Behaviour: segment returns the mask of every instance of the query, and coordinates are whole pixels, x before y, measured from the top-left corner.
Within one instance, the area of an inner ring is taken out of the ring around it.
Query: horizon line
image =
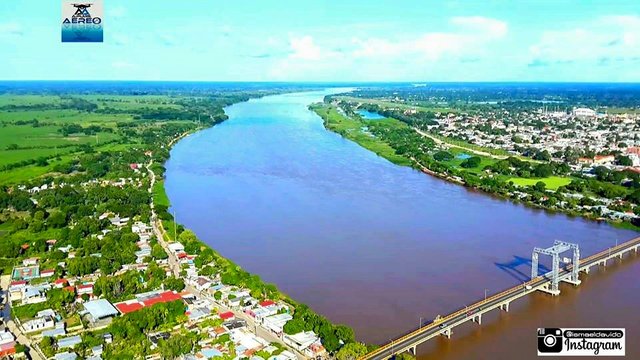
[[[150,80],[128,79],[114,79],[110,80],[106,79],[0,79],[0,82],[146,82],[150,83],[165,82],[177,83],[181,82],[198,83],[251,83],[280,84],[384,84],[450,84],[455,83],[478,84],[485,83],[496,84],[501,83],[554,84],[640,84],[640,81],[589,81],[573,80],[569,81],[565,80],[552,81],[534,80],[496,80],[474,81],[461,80],[439,81],[410,80],[386,81],[378,81],[374,80],[368,81],[362,81],[324,80],[320,81],[314,80],[293,80],[289,81],[283,80],[275,80],[271,81],[267,80]]]

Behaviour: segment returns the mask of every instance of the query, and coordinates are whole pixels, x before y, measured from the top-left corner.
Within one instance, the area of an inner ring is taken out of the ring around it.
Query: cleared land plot
[[[559,187],[567,185],[571,182],[571,178],[554,176],[544,178],[511,178],[507,181],[512,181],[515,185],[522,186],[534,186],[537,182],[541,181],[545,183],[547,189],[557,190]]]
[[[128,114],[108,114],[90,113],[69,109],[53,109],[49,110],[32,110],[0,111],[0,121],[14,122],[21,121],[31,121],[35,119],[40,122],[61,124],[70,123],[78,124],[83,126],[92,125],[113,126],[118,122],[132,120],[132,115]]]
[[[19,106],[48,105],[55,105],[60,103],[60,97],[53,95],[33,95],[27,94],[23,95],[5,94],[0,94],[0,107],[8,105]]]

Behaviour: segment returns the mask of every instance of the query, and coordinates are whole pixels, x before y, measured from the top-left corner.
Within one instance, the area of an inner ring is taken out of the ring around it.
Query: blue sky
[[[231,1],[199,0],[104,0],[104,43],[60,43],[61,3],[56,0],[0,1],[0,79],[93,80],[302,81],[609,81],[640,82],[640,0],[517,0],[428,1],[424,0],[361,0]]]

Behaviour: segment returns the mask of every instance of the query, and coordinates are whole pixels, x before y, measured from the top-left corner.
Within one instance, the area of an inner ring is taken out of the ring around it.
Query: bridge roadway
[[[473,321],[481,324],[481,315],[495,309],[508,311],[509,303],[532,292],[539,290],[548,292],[551,285],[550,272],[522,284],[513,287],[461,309],[422,327],[389,343],[384,345],[360,358],[362,360],[382,360],[390,358],[394,355],[407,351],[416,354],[416,347],[422,343],[440,335],[451,336],[453,328],[468,321]],[[588,273],[592,266],[606,265],[607,260],[617,257],[622,258],[625,253],[633,250],[637,253],[640,242],[640,237],[638,237],[580,260],[579,265],[581,271]],[[569,281],[572,264],[560,270],[560,280]]]

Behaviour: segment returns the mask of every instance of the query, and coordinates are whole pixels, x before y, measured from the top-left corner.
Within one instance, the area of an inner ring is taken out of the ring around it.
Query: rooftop
[[[110,302],[105,299],[97,299],[99,300],[90,301],[84,304],[84,308],[91,316],[95,320],[104,318],[114,316],[118,314],[118,312]]]

